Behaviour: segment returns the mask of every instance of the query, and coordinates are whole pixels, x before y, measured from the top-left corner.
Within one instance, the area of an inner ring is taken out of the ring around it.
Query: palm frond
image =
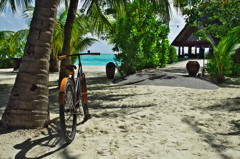
[[[33,16],[34,8],[36,7],[32,6],[28,6],[28,8],[23,11],[23,16],[25,20],[28,25],[29,27]]]
[[[1,0],[0,3],[0,14],[5,9],[8,3],[9,3],[11,11],[14,13],[15,12],[17,8],[25,9],[29,7],[28,6],[34,1],[32,0]]]
[[[94,25],[90,26],[93,27],[95,31],[95,33],[99,36],[100,36],[102,32],[103,32],[105,28],[110,28],[111,26],[111,25],[107,18],[103,13],[103,12],[100,7],[100,5],[97,0],[91,0],[93,1],[86,0],[86,2],[83,6],[84,11],[86,8],[86,14],[90,20],[91,20]]]
[[[87,37],[85,38],[81,38],[76,40],[79,42],[75,43],[74,52],[80,52],[92,45],[93,43],[99,41],[97,39]]]
[[[9,51],[13,54],[17,54],[17,49],[22,43],[24,41],[26,42],[27,41],[27,37],[29,33],[29,29],[22,29],[24,30],[20,30],[16,32],[15,33],[9,42]]]
[[[240,42],[240,26],[236,27],[231,31],[228,33],[226,37],[222,38],[220,42],[219,41],[218,49],[227,54],[231,53],[234,49]]]

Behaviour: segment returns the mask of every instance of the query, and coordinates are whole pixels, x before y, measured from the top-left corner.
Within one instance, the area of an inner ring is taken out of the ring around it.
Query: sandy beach
[[[170,65],[162,69],[161,68],[146,70],[137,74],[113,81],[106,78],[105,66],[84,66],[88,87],[89,107],[93,118],[82,124],[78,124],[76,137],[70,145],[66,145],[59,135],[58,96],[57,79],[58,81],[58,73],[50,73],[49,82],[49,91],[51,124],[46,128],[42,128],[30,130],[6,130],[0,126],[0,159],[23,158],[44,158],[101,159],[143,159],[147,158],[154,159],[238,159],[240,158],[240,84],[239,79],[234,79],[219,86],[204,79],[196,77],[194,78],[188,76],[185,67],[186,61]],[[7,104],[11,89],[15,81],[16,73],[9,69],[0,69],[0,120]]]

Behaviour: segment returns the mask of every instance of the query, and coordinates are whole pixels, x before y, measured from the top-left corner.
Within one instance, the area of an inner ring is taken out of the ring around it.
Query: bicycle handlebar
[[[100,55],[100,53],[79,53],[77,54],[67,55],[63,55],[58,57],[59,60],[65,59],[70,56],[75,56],[88,55]]]

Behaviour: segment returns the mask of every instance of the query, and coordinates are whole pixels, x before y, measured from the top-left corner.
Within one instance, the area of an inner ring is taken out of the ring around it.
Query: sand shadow
[[[58,118],[51,120],[50,124],[48,126],[47,130],[47,134],[44,135],[46,136],[35,140],[29,139],[31,138],[27,139],[26,140],[19,144],[14,145],[14,148],[19,150],[19,151],[15,156],[16,159],[29,158],[33,158],[38,159],[46,157],[51,155],[67,147],[69,145],[65,143],[64,143],[59,134],[59,130],[56,121],[57,123]],[[71,158],[67,152],[68,151],[62,151],[64,152],[60,154],[65,158]],[[38,156],[36,157],[29,157],[26,155],[30,153],[34,153]],[[51,150],[46,153],[45,151],[41,151],[41,149],[43,149],[46,148],[47,150]],[[37,148],[35,147],[38,146]]]
[[[56,81],[50,81],[48,85],[49,93],[49,106],[50,112],[55,113],[53,114],[58,114],[59,112],[58,98],[59,94],[58,82]]]
[[[240,134],[240,120],[232,120],[229,124],[231,128],[231,132],[225,133],[217,133],[217,135],[230,136],[239,136]]]
[[[226,79],[223,83],[220,84],[220,87],[225,88],[240,88],[240,78],[238,77],[231,77],[230,79]]]
[[[226,111],[230,113],[233,112],[239,112],[240,110],[240,97],[235,97],[237,98],[229,98],[223,101],[222,104],[218,104],[209,106],[204,108],[200,108],[202,109],[210,111]]]
[[[217,143],[215,142],[216,138],[214,134],[211,134],[206,132],[193,121],[192,118],[186,117],[185,117],[181,120],[185,123],[191,127],[193,131],[194,131],[199,134],[203,137],[204,137],[205,140],[204,141],[214,149],[222,158],[226,159],[230,159],[232,158],[222,153],[229,147],[226,146],[222,143]]]
[[[0,97],[1,101],[0,106],[0,115],[1,117],[3,113],[8,102],[9,98],[13,85],[11,84],[0,84],[0,91],[1,89],[0,93]]]
[[[240,110],[240,97],[235,97],[237,98],[229,98],[225,100],[223,100],[222,104],[218,104],[210,106],[205,108],[201,108],[202,110],[213,111],[221,111],[219,112],[225,111],[229,113],[238,113]],[[238,120],[233,120],[229,122],[230,132],[226,133],[216,133],[219,135],[225,135],[223,136],[232,135],[240,135],[240,119],[236,119]]]

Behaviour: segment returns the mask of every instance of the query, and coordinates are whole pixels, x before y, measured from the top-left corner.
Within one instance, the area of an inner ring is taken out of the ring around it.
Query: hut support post
[[[188,58],[191,58],[192,52],[192,47],[190,45],[188,48]]]
[[[186,57],[185,56],[184,50],[184,46],[182,46],[182,58]]]
[[[178,58],[180,58],[180,53],[181,49],[180,51],[180,45],[178,48]]]

